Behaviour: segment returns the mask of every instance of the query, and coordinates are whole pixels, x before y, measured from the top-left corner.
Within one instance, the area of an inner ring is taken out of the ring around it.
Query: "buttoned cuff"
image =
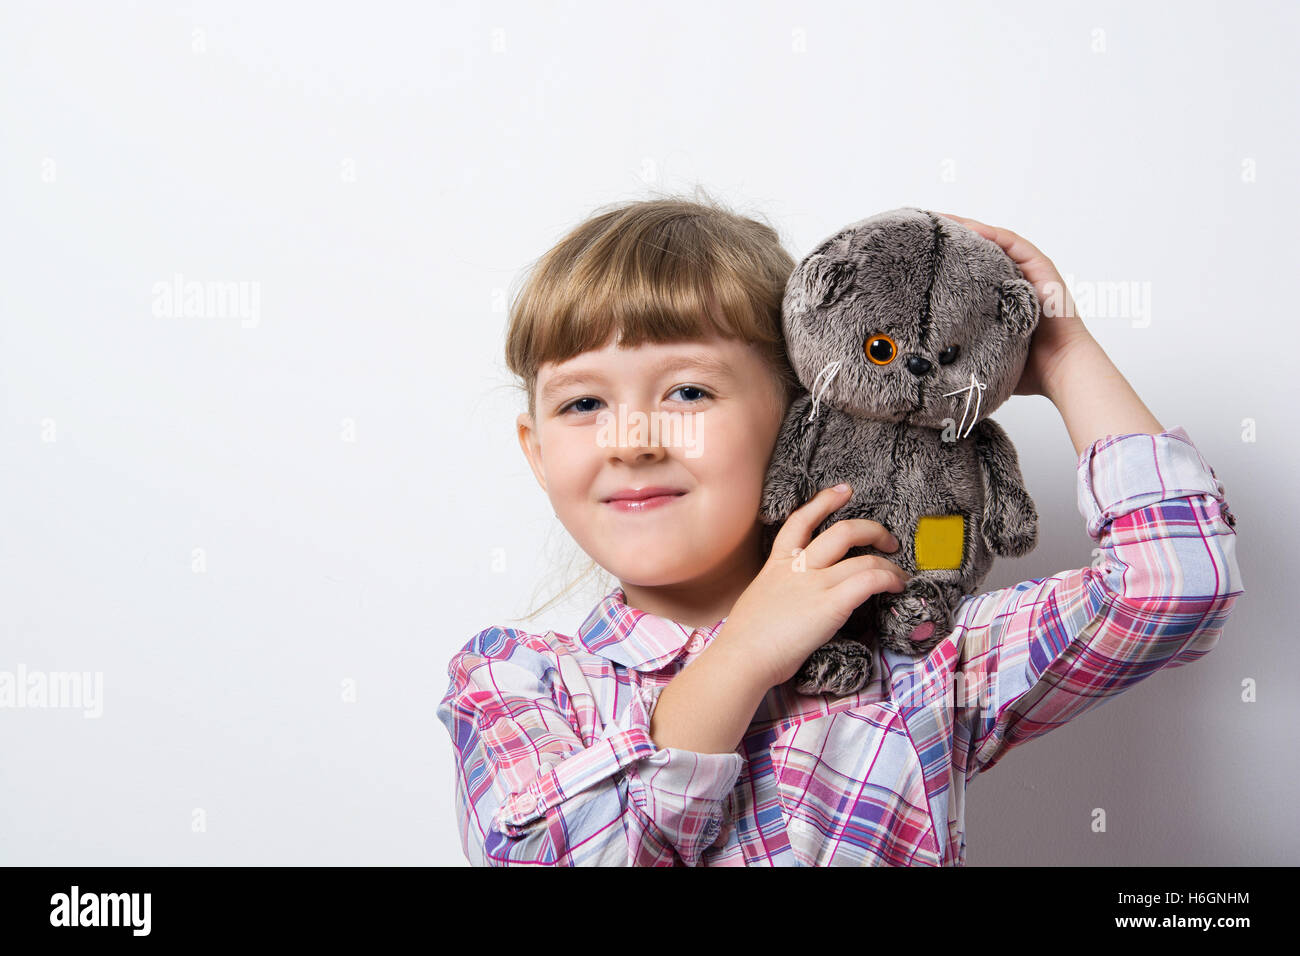
[[[1107,435],[1091,444],[1079,457],[1077,468],[1077,503],[1091,537],[1099,541],[1103,527],[1118,517],[1166,499],[1206,494],[1223,502],[1225,488],[1196,448],[1185,430],[1180,426],[1158,434]],[[1222,509],[1228,523],[1236,524],[1225,504]]]
[[[702,753],[670,747],[657,749],[629,771],[630,793],[633,800],[672,844],[688,867],[698,865],[700,856],[711,846],[729,835],[723,828],[731,826],[729,800],[745,760],[739,753]],[[649,727],[651,714],[663,687],[643,684],[634,695],[625,715],[629,723]]]
[[[493,818],[493,827],[511,837],[519,837],[545,816],[547,810],[613,777],[625,768],[655,753],[656,749],[649,737],[647,723],[625,714],[606,725],[590,746],[573,750],[553,763],[545,763],[524,791],[509,794]]]
[[[492,828],[511,837],[521,837],[543,820],[547,810],[627,771],[630,797],[664,834],[688,865],[696,865],[700,854],[719,837],[726,812],[725,804],[744,763],[739,753],[704,754],[676,748],[656,748],[649,735],[650,713],[662,688],[641,685],[619,717],[607,724],[590,746],[572,751],[551,764],[545,764],[525,789],[508,795],[493,818]]]

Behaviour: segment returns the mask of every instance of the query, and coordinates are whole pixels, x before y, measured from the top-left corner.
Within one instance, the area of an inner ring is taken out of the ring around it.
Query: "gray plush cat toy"
[[[881,553],[913,576],[902,593],[881,592],[862,604],[831,641],[811,653],[794,679],[798,692],[848,694],[867,684],[872,674],[871,640],[908,656],[927,653],[952,631],[954,609],[986,576],[995,555],[1021,556],[1035,547],[1037,512],[1024,486],[1014,446],[1002,428],[986,416],[1011,396],[1022,374],[1040,308],[1034,288],[999,246],[952,220],[908,206],[850,224],[813,250],[790,276],[783,301],[783,322],[789,360],[806,391],[794,401],[783,423],[766,476],[762,506],[767,548],[788,515],[824,488],[842,481],[852,485],[852,498],[814,531],[814,538],[837,520],[866,517],[882,523],[901,543],[891,554],[866,546],[850,548],[845,557]]]

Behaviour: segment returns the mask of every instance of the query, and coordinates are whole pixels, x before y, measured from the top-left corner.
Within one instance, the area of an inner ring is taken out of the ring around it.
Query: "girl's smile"
[[[619,492],[620,496],[604,502],[616,511],[624,513],[639,513],[658,508],[672,503],[687,493],[683,491],[660,493],[654,493],[659,489],[644,489],[640,492]]]
[[[538,372],[536,417],[518,416],[520,444],[557,517],[582,549],[619,581],[632,605],[672,619],[720,620],[762,565],[759,510],[765,473],[789,401],[782,385],[753,344],[716,335],[705,339],[622,348],[612,342],[559,363],[545,362]]]

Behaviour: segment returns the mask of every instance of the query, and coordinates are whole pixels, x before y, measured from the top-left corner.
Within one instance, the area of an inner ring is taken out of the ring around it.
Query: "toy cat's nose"
[[[931,362],[919,355],[910,355],[906,361],[906,366],[909,372],[918,377],[925,375],[932,367]]]

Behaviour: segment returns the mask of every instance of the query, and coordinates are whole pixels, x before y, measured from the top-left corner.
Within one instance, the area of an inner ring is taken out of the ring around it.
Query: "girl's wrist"
[[[1166,430],[1150,411],[1099,344],[1091,336],[1078,342],[1063,354],[1044,377],[1044,392],[1061,414],[1078,455],[1095,441],[1107,435],[1142,433],[1157,434]]]
[[[1099,374],[1115,368],[1109,357],[1089,333],[1080,337],[1059,350],[1043,374],[1043,394],[1059,408],[1072,391],[1087,386],[1090,381],[1096,381]]]

